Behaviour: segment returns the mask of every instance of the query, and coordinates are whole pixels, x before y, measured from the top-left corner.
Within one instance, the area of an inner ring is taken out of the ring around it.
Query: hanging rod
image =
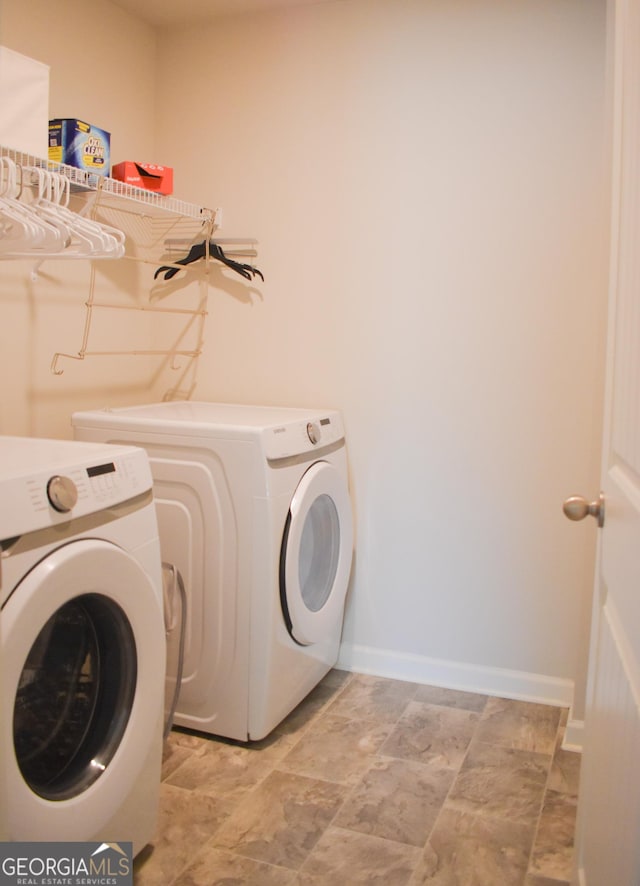
[[[205,309],[180,308],[166,307],[160,307],[153,305],[128,305],[106,302],[93,301],[89,303],[85,303],[86,307],[95,308],[101,308],[147,312],[154,313],[187,314],[191,316],[207,316],[209,312]]]
[[[131,350],[111,350],[99,351],[87,350],[77,354],[70,354],[62,352],[58,352],[54,354],[50,367],[51,374],[58,375],[63,374],[63,370],[58,368],[58,362],[61,357],[78,361],[83,361],[85,357],[102,356],[172,356],[172,361],[171,368],[175,370],[180,368],[174,364],[173,358],[177,357],[198,358],[202,353],[201,349],[187,350],[162,349],[154,350],[143,350],[133,349]]]
[[[225,238],[211,237],[210,242],[220,246],[236,246],[245,248],[231,249],[225,248],[224,251],[226,256],[233,257],[242,257],[255,258],[259,255],[256,247],[259,241],[254,238]],[[185,238],[166,238],[164,244],[166,253],[178,252],[182,253],[187,251],[194,243],[193,239]]]

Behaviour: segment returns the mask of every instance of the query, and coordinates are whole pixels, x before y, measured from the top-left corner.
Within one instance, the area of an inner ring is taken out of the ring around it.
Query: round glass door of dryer
[[[322,461],[314,464],[304,474],[292,498],[285,527],[280,559],[280,593],[284,620],[291,636],[299,645],[309,645],[327,640],[341,623],[351,567],[353,544],[353,523],[350,497],[345,479],[330,463]]]

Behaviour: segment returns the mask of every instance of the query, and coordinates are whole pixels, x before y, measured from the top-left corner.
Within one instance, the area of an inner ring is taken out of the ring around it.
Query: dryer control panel
[[[297,420],[265,428],[262,433],[262,441],[267,459],[271,461],[313,453],[315,456],[316,451],[336,443],[344,439],[344,428],[340,412],[330,412],[311,416],[306,420]]]

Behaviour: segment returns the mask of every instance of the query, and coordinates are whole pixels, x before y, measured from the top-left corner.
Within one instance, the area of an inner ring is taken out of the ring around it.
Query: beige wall
[[[136,401],[147,396],[156,368],[140,361],[100,359],[81,362],[61,361],[63,376],[52,376],[50,365],[55,351],[78,354],[84,329],[84,305],[90,293],[91,269],[89,262],[51,260],[41,265],[33,281],[34,262],[2,262],[0,269],[0,368],[3,381],[0,399],[0,433],[64,437],[71,436],[69,415],[77,406]],[[89,16],[87,4],[76,0],[54,5],[43,0],[2,0],[0,7],[0,44],[50,66],[50,117],[78,117],[112,133],[112,155],[119,159],[134,156],[153,156],[155,142],[156,32],[105,0],[93,2]],[[132,303],[137,299],[137,269],[96,261],[96,295]],[[118,326],[108,340],[108,347],[150,347],[149,321],[126,313],[105,321]],[[104,335],[90,340],[90,346],[104,346]]]
[[[113,66],[114,86],[135,75],[156,112],[155,127],[145,115],[141,142],[130,131],[139,98],[103,90],[91,104],[72,76],[72,59],[42,36],[38,40],[18,10],[37,6],[41,19],[62,30],[51,5],[4,1],[2,43],[52,64],[52,99],[118,133],[122,151],[154,152],[154,160],[175,165],[178,196],[224,210],[221,236],[257,237],[265,283],[252,289],[230,274],[214,272],[205,345],[195,396],[201,399],[340,407],[346,420],[357,525],[357,552],[344,636],[344,662],[419,679],[443,679],[480,688],[483,681],[535,693],[536,675],[577,687],[577,717],[581,716],[595,529],[565,522],[559,507],[566,494],[597,490],[605,284],[602,183],[604,3],[599,0],[485,0],[352,0],[221,20],[210,27],[176,29],[155,35],[105,2],[100,46]],[[20,352],[24,376],[2,400],[0,432],[60,433],[72,408],[162,395],[167,379],[115,361],[108,381],[86,362],[57,379],[44,374],[53,334],[36,334],[44,298],[15,281],[0,297],[0,313],[21,318],[10,346]],[[36,386],[37,399],[21,408],[20,394]],[[52,299],[46,304],[52,326],[62,317]],[[81,298],[55,284],[56,300]]]
[[[89,6],[82,0],[66,0],[58,5],[42,0],[3,0],[0,10],[0,43],[50,66],[50,117],[75,117],[92,123],[112,133],[112,153],[119,159],[147,156],[155,150],[155,137],[157,37],[154,30],[107,0],[96,0]]]
[[[602,176],[604,3],[419,0],[352,0],[247,17],[160,35],[160,146],[176,166],[181,194],[223,208],[223,236],[257,236],[266,283],[251,295],[234,283],[211,297],[210,327],[197,396],[213,399],[339,406],[347,422],[358,531],[354,578],[344,636],[346,660],[400,674],[491,681],[490,667],[577,680],[579,717],[593,564],[594,528],[564,521],[560,502],[574,490],[597,490],[604,300]],[[440,661],[460,663],[461,669],[440,667]]]

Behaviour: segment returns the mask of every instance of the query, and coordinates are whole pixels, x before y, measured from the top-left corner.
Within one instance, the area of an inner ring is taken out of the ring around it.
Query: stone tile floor
[[[473,694],[334,670],[267,739],[249,746],[175,729],[166,744],[157,839],[136,859],[134,881],[137,886],[349,886],[357,884],[395,886],[565,886],[570,881],[580,756],[560,748],[568,711],[559,708]]]

